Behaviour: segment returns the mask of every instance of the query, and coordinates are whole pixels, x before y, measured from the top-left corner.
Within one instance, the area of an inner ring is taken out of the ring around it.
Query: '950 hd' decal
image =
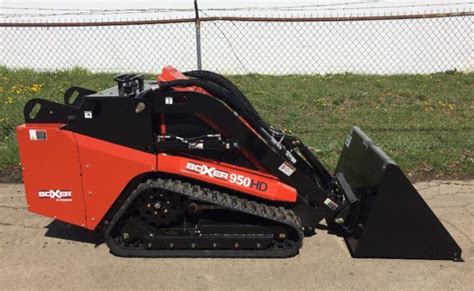
[[[268,190],[268,186],[265,182],[261,181],[255,180],[247,176],[226,171],[222,170],[202,164],[198,164],[191,162],[186,162],[186,170],[192,171],[198,173],[202,175],[206,175],[212,178],[223,180],[236,185],[255,189],[264,192]]]
[[[185,177],[220,186],[237,191],[246,195],[252,195],[264,199],[275,201],[295,202],[297,198],[297,190],[281,181],[276,177],[270,174],[233,165],[222,162],[218,163],[198,160],[187,157],[166,154],[162,153],[157,155],[157,171]]]

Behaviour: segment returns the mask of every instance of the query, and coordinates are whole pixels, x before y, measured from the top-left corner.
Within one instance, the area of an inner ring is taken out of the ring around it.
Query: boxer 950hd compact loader
[[[181,73],[172,67],[165,67],[155,81],[144,81],[140,75],[121,75],[116,77],[117,86],[99,92],[78,87],[68,89],[61,104],[42,99],[32,99],[24,107],[25,124],[16,127],[29,211],[102,233],[112,254],[129,257],[289,257],[298,254],[305,236],[311,236],[322,220],[326,221],[329,232],[343,237],[353,257],[435,259],[461,260],[461,250],[397,165],[356,126],[350,129],[334,174],[329,173],[301,140],[265,123],[244,95],[230,81],[219,75],[205,70]]]

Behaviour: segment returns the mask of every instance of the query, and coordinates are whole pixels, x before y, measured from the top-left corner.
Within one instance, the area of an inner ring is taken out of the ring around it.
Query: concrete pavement
[[[116,288],[123,289],[213,289],[217,290],[232,289],[386,289],[449,289],[468,290],[474,288],[474,180],[468,181],[437,181],[416,183],[416,187],[463,249],[464,262],[369,259],[352,259],[342,239],[320,230],[316,236],[305,239],[303,248],[297,257],[286,259],[128,259],[111,256],[106,245],[94,246],[97,238],[86,231],[27,212],[25,206],[23,186],[19,184],[0,184],[0,289],[24,288],[43,289],[57,288],[94,289]]]

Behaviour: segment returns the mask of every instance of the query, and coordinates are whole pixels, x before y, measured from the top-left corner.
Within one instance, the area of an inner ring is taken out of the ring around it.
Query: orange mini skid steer
[[[100,92],[78,87],[69,88],[65,93],[64,104],[34,98],[26,104],[24,110],[25,123],[16,128],[29,211],[103,233],[104,238],[112,253],[119,256],[150,257],[287,257],[296,255],[301,247],[304,236],[312,236],[322,220],[326,220],[330,232],[344,237],[352,255],[357,257],[461,260],[461,250],[396,164],[357,127],[350,129],[334,175],[330,174],[301,140],[265,123],[238,88],[222,76],[208,71],[179,72],[172,67],[165,67],[155,81],[144,81],[141,75],[119,75],[115,79],[118,85]]]

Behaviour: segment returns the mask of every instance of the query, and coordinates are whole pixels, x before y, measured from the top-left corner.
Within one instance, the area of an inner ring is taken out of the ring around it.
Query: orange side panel
[[[78,143],[80,160],[83,171],[83,180],[84,198],[87,211],[87,218],[86,227],[89,229],[94,229],[104,216],[129,182],[135,177],[142,173],[156,171],[156,155],[140,151],[94,138],[75,133],[75,137]]]
[[[158,84],[161,82],[167,82],[175,80],[185,80],[189,78],[172,66],[167,66],[162,69],[162,73],[156,77]],[[199,87],[195,86],[190,86],[192,87],[180,87],[172,88],[176,91],[193,91],[198,93],[207,94],[209,94],[205,90]]]
[[[60,130],[61,124],[22,124],[16,129],[26,195],[27,207],[29,211],[80,226],[84,226],[86,218],[81,180],[81,172],[76,142],[72,132]]]
[[[162,154],[158,154],[157,165],[158,171],[189,177],[205,182],[221,186],[261,198],[276,201],[295,202],[298,194],[294,188],[281,182],[275,178],[269,178],[269,175],[260,175],[253,171],[248,171],[240,167],[235,167],[228,164],[208,162],[185,157]]]

